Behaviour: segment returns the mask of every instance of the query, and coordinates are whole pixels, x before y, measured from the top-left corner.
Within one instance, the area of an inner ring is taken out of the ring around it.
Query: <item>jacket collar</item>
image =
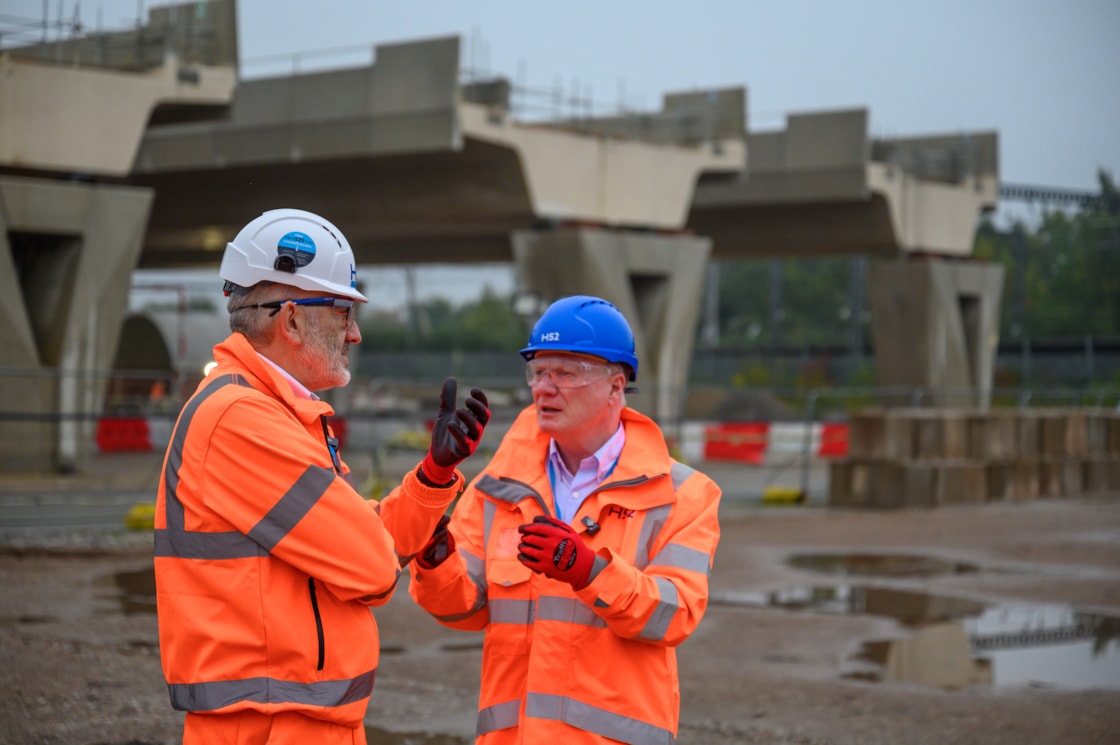
[[[529,405],[517,416],[486,469],[494,478],[509,478],[524,483],[542,495],[550,490],[546,466],[550,437],[539,429],[534,405]],[[625,443],[617,466],[605,483],[633,482],[637,483],[667,477],[671,467],[671,458],[659,426],[651,419],[628,407],[621,412],[621,421],[626,433]],[[620,489],[611,491],[611,503],[627,504],[631,494],[649,494],[643,490]],[[647,500],[640,497],[636,501],[644,504]]]

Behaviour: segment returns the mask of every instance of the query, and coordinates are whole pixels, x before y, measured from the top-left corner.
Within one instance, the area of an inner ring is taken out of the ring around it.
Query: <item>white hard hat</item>
[[[354,254],[344,235],[329,221],[313,213],[296,209],[276,209],[264,213],[246,225],[226,247],[218,275],[226,282],[227,295],[232,285],[247,288],[266,280],[311,291],[321,291],[362,302],[369,302],[356,288],[356,270]]]

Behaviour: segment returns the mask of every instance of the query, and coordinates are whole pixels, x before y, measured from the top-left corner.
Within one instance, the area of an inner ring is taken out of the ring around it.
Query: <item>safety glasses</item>
[[[531,388],[542,385],[546,379],[551,379],[553,385],[562,389],[568,389],[582,387],[608,377],[611,372],[607,366],[582,360],[548,357],[532,359],[526,365],[526,380]]]
[[[253,307],[260,308],[273,308],[268,317],[275,316],[285,303],[292,303],[296,305],[315,306],[328,306],[341,316],[344,315],[347,328],[356,318],[358,304],[351,299],[329,298],[311,298],[282,300],[243,306],[249,308]]]

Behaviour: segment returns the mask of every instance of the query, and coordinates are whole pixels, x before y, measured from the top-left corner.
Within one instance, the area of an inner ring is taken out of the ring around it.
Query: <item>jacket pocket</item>
[[[488,651],[499,654],[523,654],[527,652],[532,633],[535,603],[531,590],[532,571],[514,557],[502,557],[490,560],[486,569],[488,589],[489,623],[484,645]]]

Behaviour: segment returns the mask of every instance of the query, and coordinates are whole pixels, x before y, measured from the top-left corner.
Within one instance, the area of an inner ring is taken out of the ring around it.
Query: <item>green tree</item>
[[[1046,211],[1034,233],[1020,222],[1004,233],[989,220],[984,220],[977,233],[973,254],[978,258],[1001,263],[1006,267],[1003,311],[1001,315],[1001,332],[1004,338],[1015,339],[1024,336],[1035,339],[1075,338],[1087,335],[1102,337],[1120,337],[1120,197],[1113,179],[1102,171],[1098,175],[1102,193],[1093,204],[1072,214],[1059,210]]]

